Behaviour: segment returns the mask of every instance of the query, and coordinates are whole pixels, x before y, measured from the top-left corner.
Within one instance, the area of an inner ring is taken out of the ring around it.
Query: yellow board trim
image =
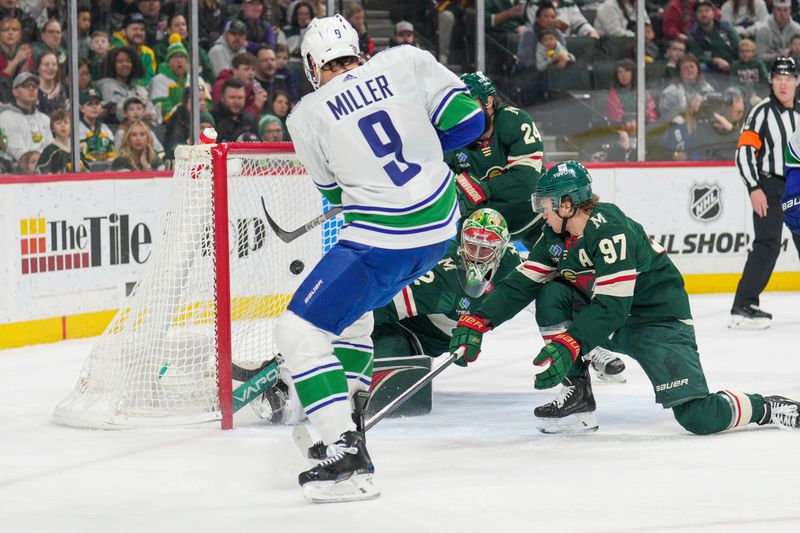
[[[116,315],[118,311],[103,311],[7,324],[0,324],[0,349],[4,349],[100,335]],[[276,316],[289,304],[290,294],[268,296],[235,298],[232,303],[232,320],[261,318]],[[689,294],[734,293],[742,274],[687,274],[683,276],[686,289]],[[773,272],[765,291],[800,291],[800,272]],[[207,322],[211,318],[208,314],[209,305],[198,304],[184,308],[179,316],[178,324]]]

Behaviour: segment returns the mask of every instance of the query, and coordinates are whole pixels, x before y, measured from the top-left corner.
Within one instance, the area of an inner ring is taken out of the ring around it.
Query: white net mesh
[[[56,407],[53,420],[59,424],[78,427],[108,427],[176,425],[220,419],[217,385],[217,329],[228,325],[217,323],[214,221],[213,164],[209,145],[178,147],[172,196],[163,221],[162,232],[141,279],[126,302],[100,338],[83,367],[75,390]],[[228,218],[232,360],[249,367],[275,356],[273,326],[302,279],[336,240],[341,217],[332,219],[289,244],[279,241],[267,224],[261,203],[262,195],[272,218],[284,229],[295,229],[322,213],[326,206],[294,153],[258,153],[251,151],[228,154]]]

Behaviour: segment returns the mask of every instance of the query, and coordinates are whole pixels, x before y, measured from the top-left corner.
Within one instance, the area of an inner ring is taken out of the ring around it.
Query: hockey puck
[[[304,269],[304,263],[300,260],[294,260],[290,265],[290,272],[296,275],[301,273]]]

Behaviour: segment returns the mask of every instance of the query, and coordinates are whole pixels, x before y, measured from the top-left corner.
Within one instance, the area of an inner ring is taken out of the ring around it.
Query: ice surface
[[[49,422],[54,405],[72,389],[93,340],[72,341],[0,352],[0,532],[74,531],[79,532],[202,532],[219,530],[273,532],[519,532],[800,531],[800,433],[757,427],[709,437],[693,437],[680,428],[671,415],[654,404],[651,386],[638,366],[626,357],[628,384],[595,384],[600,426],[598,433],[568,436],[544,435],[536,432],[532,410],[554,393],[533,391],[531,359],[541,345],[531,314],[526,312],[486,337],[485,351],[469,369],[451,367],[434,382],[434,413],[424,417],[384,420],[369,433],[369,444],[383,496],[377,501],[317,506],[305,503],[295,477],[304,465],[290,441],[290,428],[264,425],[246,408],[233,431],[204,428],[159,430],[97,431],[62,428]],[[759,333],[726,330],[730,294],[692,297],[700,350],[710,387],[800,397],[800,293],[766,293],[761,305],[777,316],[771,329]]]

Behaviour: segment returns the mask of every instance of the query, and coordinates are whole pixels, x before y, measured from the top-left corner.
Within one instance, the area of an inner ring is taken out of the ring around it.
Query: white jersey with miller
[[[346,222],[338,238],[381,248],[406,249],[442,242],[454,236],[459,216],[452,173],[444,162],[440,141],[434,128],[448,104],[457,94],[467,92],[465,85],[452,73],[436,62],[430,54],[409,46],[401,46],[381,52],[359,67],[338,75],[314,92],[305,96],[290,114],[287,123],[297,153],[316,185],[330,201],[343,207]]]

